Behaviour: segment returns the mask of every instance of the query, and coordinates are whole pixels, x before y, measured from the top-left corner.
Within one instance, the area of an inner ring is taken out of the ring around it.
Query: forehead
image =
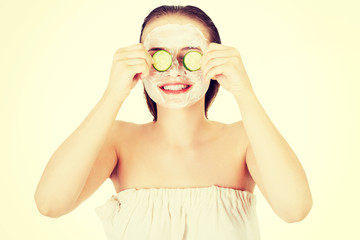
[[[210,35],[207,29],[204,25],[197,21],[185,16],[169,15],[171,16],[165,16],[155,19],[151,20],[146,26],[143,31],[141,42],[143,43],[149,33],[154,29],[160,26],[168,24],[178,24],[182,25],[191,24],[193,25],[201,31],[204,36],[208,41],[209,43]]]

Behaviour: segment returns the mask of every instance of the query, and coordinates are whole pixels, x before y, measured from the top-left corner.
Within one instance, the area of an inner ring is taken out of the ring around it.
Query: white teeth
[[[188,87],[188,85],[182,85],[178,84],[180,85],[168,85],[163,87],[163,89],[168,90],[180,90],[184,89]]]

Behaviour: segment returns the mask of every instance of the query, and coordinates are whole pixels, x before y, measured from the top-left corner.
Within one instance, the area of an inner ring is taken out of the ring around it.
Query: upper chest
[[[167,186],[188,185],[192,184],[197,186],[214,184],[231,185],[230,183],[238,182],[241,177],[246,175],[247,167],[246,169],[245,158],[247,143],[242,131],[236,132],[226,126],[220,129],[215,129],[212,137],[203,142],[192,147],[186,148],[173,146],[162,139],[149,135],[139,129],[133,132],[131,136],[118,147],[118,151],[119,161],[117,166],[118,178],[119,183],[125,185],[140,185],[144,186],[145,181],[149,186],[160,185],[166,183]]]

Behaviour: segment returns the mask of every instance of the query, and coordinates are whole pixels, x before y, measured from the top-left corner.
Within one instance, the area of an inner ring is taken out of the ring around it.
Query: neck
[[[185,147],[196,146],[196,144],[199,140],[199,132],[204,129],[207,125],[208,121],[205,116],[204,103],[204,97],[201,100],[191,106],[179,109],[172,109],[164,108],[158,105],[157,108],[157,120],[154,124],[156,132],[156,134],[160,134],[160,135],[169,145],[177,147]]]

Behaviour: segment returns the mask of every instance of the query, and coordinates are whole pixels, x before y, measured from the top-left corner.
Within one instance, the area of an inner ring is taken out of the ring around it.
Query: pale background
[[[100,240],[105,238],[101,223],[93,209],[103,203],[115,192],[110,179],[89,199],[73,212],[58,219],[47,218],[38,213],[33,197],[36,186],[47,162],[56,149],[84,119],[100,98],[107,84],[113,54],[117,48],[137,43],[143,18],[156,6],[164,4],[192,4],[200,7],[213,19],[219,30],[224,45],[234,46],[239,50],[256,94],[269,116],[297,154],[308,176],[314,200],[313,208],[307,218],[299,223],[287,224],[275,215],[257,188],[254,193],[258,196],[257,208],[263,240],[342,239],[360,239],[359,228],[359,132],[359,89],[360,22],[358,1],[327,1],[323,0],[287,1],[228,1],[96,1],[74,0],[62,1],[0,1],[0,81],[1,131],[0,174],[1,178],[0,239],[47,239],[51,240],[78,239]],[[140,123],[151,121],[142,93],[142,84],[138,84],[119,111],[118,119]],[[234,98],[222,88],[209,113],[210,119],[229,123],[242,119]]]

